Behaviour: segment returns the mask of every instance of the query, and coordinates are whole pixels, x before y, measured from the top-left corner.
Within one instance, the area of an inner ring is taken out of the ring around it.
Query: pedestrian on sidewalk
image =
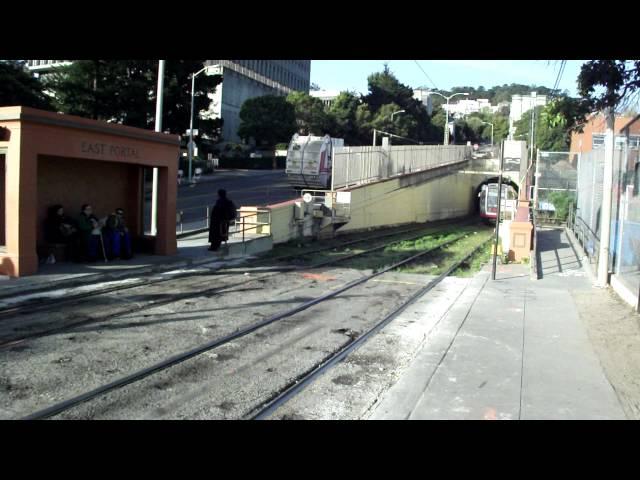
[[[218,189],[218,199],[211,212],[210,220],[209,233],[210,251],[217,251],[223,241],[228,241],[229,223],[236,218],[236,207],[234,203],[228,199],[224,189]]]

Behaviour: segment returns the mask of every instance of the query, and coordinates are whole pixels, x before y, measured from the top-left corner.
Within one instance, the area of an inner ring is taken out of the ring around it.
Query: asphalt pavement
[[[260,207],[289,200],[298,196],[297,192],[289,184],[284,170],[218,170],[211,174],[202,176],[195,184],[183,183],[178,186],[177,212],[182,212],[183,231],[188,231],[206,226],[207,207],[213,206],[217,199],[217,191],[221,188],[227,190],[227,195],[239,208],[243,206],[253,206]],[[150,215],[150,201],[146,201],[146,216]]]

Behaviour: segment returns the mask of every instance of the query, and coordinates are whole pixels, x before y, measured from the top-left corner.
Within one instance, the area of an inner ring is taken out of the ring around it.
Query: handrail
[[[230,228],[229,234],[243,234],[243,243],[245,237],[243,232],[255,229],[260,226],[271,226],[271,211],[268,209],[244,210],[243,207],[236,209],[237,214],[236,218],[230,226],[234,228],[233,232]],[[177,233],[181,234],[184,233],[184,225],[183,216],[185,210],[194,210],[201,207],[194,207],[187,209],[183,209],[177,212],[176,219],[176,223]],[[203,228],[194,228],[193,231],[208,229],[210,226],[210,207],[206,207],[206,215],[203,217],[197,217],[189,223],[197,222],[201,222],[206,226]],[[268,219],[266,222],[262,221],[254,221],[246,220],[246,217],[256,216],[259,214],[268,214]],[[237,228],[242,223],[242,229]]]

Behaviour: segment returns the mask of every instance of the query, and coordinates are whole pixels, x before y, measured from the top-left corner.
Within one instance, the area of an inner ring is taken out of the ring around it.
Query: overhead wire
[[[438,89],[438,88],[431,78],[422,67],[418,62],[419,61],[415,60],[414,61],[427,78],[433,85],[436,90]]]

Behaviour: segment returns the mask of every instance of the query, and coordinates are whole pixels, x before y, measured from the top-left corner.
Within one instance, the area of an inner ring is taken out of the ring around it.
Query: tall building
[[[28,70],[34,73],[39,73],[44,74],[49,73],[56,68],[61,66],[68,65],[72,62],[68,60],[26,60],[26,66]]]
[[[524,113],[536,107],[546,105],[547,101],[547,97],[544,95],[536,95],[534,91],[529,95],[512,95],[509,120],[511,129],[515,129],[515,122],[519,121]]]
[[[426,108],[429,115],[431,115],[433,110],[432,98],[430,94],[432,92],[428,89],[423,88],[413,89],[413,97],[422,103]]]
[[[223,128],[223,136],[224,142],[241,142],[237,133],[240,123],[239,113],[243,103],[250,98],[267,95],[286,95],[294,91],[309,92],[311,60],[208,60],[205,64],[218,66],[218,73],[222,74],[223,81],[214,94],[210,111],[201,115],[206,118],[220,118],[224,119]]]
[[[455,118],[459,118],[472,113],[477,113],[485,110],[494,112],[496,107],[493,107],[488,99],[477,99],[473,100],[467,99],[462,99],[455,103],[443,104],[443,109],[448,109],[450,116],[452,113]]]

